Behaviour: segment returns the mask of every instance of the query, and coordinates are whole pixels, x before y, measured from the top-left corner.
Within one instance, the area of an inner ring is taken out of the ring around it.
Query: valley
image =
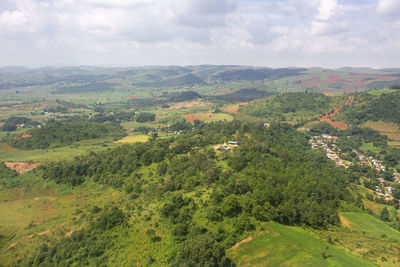
[[[201,65],[181,67],[94,68],[90,67],[9,70],[0,67],[0,266],[64,266],[68,265],[111,266],[353,266],[396,266],[400,264],[400,182],[400,107],[399,70],[287,68],[277,69],[236,66]]]

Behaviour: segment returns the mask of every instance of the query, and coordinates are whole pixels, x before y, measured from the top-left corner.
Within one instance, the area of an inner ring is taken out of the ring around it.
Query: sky
[[[72,66],[76,65],[115,66],[226,64],[277,67],[321,67],[334,68],[347,66],[380,68],[400,66],[400,0],[131,0],[0,0],[0,66]]]

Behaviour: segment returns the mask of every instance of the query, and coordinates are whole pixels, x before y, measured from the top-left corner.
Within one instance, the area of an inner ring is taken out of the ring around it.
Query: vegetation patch
[[[120,138],[126,135],[124,129],[119,124],[92,122],[84,122],[78,121],[76,122],[57,122],[49,123],[40,128],[35,128],[28,131],[29,136],[31,137],[14,139],[15,138],[8,138],[7,143],[14,147],[25,150],[37,149],[38,148],[42,149],[50,147],[50,145],[68,145],[81,140],[92,139],[104,137],[109,137]]]
[[[127,136],[115,142],[118,143],[131,143],[144,142],[148,141],[149,137],[150,136],[144,135],[129,135],[131,136]]]
[[[290,227],[281,225],[274,223],[263,224],[264,231],[260,231],[251,241],[242,244],[236,248],[228,251],[228,254],[238,266],[374,266],[362,259],[349,254],[315,237],[306,231],[298,227]]]
[[[381,121],[369,121],[362,125],[368,127],[383,133],[396,133],[400,132],[400,128],[398,124],[391,122],[386,122],[379,120]]]
[[[389,226],[382,221],[374,217],[367,213],[357,212],[341,212],[340,215],[346,220],[350,223],[349,228],[354,231],[365,233],[371,236],[378,238],[382,238],[384,236],[390,239],[396,240],[400,243],[400,232],[397,230]]]

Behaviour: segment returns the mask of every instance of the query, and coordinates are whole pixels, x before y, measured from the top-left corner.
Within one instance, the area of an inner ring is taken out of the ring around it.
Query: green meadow
[[[233,259],[238,266],[374,266],[369,262],[338,249],[319,239],[300,227],[294,227],[286,226],[275,223],[268,223],[263,225],[264,230],[258,233],[249,241],[241,244],[237,247],[228,251],[228,253]]]

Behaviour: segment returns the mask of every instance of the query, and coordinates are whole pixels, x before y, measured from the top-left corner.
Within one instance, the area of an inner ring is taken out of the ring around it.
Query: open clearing
[[[4,143],[0,143],[0,161],[17,162],[52,162],[56,160],[71,159],[76,156],[88,153],[88,151],[95,151],[102,150],[110,146],[115,146],[113,138],[106,138],[102,139],[93,139],[83,140],[71,145],[67,146],[50,148],[45,150],[35,149],[37,150],[22,150],[16,149]]]
[[[183,102],[177,103],[173,105],[166,109],[172,110],[175,109],[184,109],[196,107],[210,107],[211,105],[212,104],[208,102],[204,102],[200,100],[196,100],[198,101]]]
[[[134,135],[130,136],[127,136],[115,142],[118,143],[131,143],[144,142],[148,141],[149,137],[150,136],[144,135]]]
[[[210,112],[206,113],[197,113],[181,115],[189,122],[192,122],[196,120],[200,120],[205,122],[207,123],[211,122],[224,121],[232,121],[233,119],[233,117],[231,115],[223,113],[213,113]]]
[[[362,126],[368,127],[380,132],[383,135],[387,135],[390,140],[399,141],[400,141],[400,127],[396,123],[380,121],[368,121]]]
[[[24,162],[5,162],[3,163],[7,166],[6,167],[19,173],[24,173],[29,171],[35,168],[40,165],[40,163]]]
[[[365,126],[381,132],[388,133],[399,133],[400,131],[400,127],[396,124],[391,122],[375,121],[369,121],[364,124],[364,126]]]
[[[373,266],[372,264],[362,259],[358,258],[332,246],[312,235],[305,230],[299,227],[293,227],[285,226],[275,223],[268,223],[264,226],[265,230],[259,233],[250,241],[242,243],[234,249],[228,250],[228,255],[232,257],[235,263],[239,266]],[[326,256],[325,260],[322,256],[323,251]]]
[[[245,106],[252,102],[252,101],[248,102],[243,102],[238,104],[230,105],[222,109],[224,111],[230,113],[237,113],[240,107]]]
[[[389,226],[380,220],[374,217],[367,213],[357,212],[342,212],[340,214],[342,218],[349,222],[349,228],[353,231],[364,233],[377,238],[381,238],[382,236],[386,236],[390,239],[400,241],[400,232]]]

